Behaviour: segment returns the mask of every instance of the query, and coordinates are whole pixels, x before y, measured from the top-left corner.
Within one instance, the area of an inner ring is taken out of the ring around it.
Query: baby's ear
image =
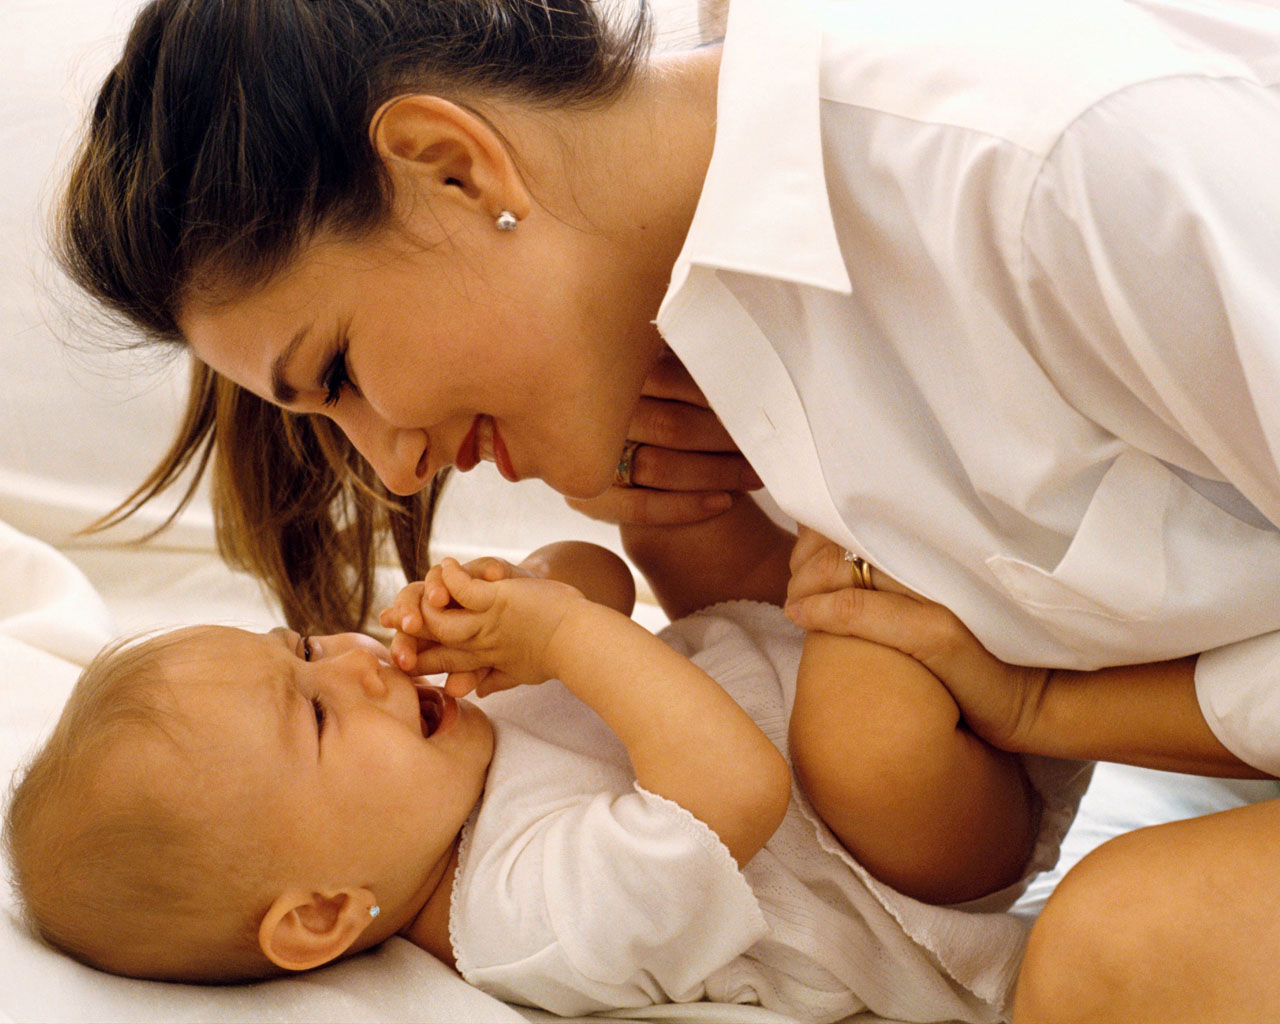
[[[263,953],[276,965],[288,970],[301,971],[318,967],[336,959],[348,950],[373,919],[372,909],[377,903],[368,889],[347,889],[323,893],[291,888],[274,901],[259,926],[259,942]]]

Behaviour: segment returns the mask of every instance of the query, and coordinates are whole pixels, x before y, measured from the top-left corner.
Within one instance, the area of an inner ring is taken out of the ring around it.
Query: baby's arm
[[[875,875],[908,895],[933,903],[963,902],[993,892],[1019,879],[1032,849],[1038,826],[1038,802],[1018,757],[993,748],[968,729],[948,688],[921,663],[899,651],[858,638],[813,632],[806,637],[790,730],[790,748],[797,775],[814,806],[853,855]]]
[[[716,832],[739,863],[744,865],[775,831],[785,812],[790,795],[790,776],[785,760],[748,716],[709,675],[622,613],[586,599],[576,588],[555,581],[525,577],[491,580],[476,577],[448,558],[440,566],[439,579],[452,597],[451,607],[420,606],[425,630],[456,661],[449,668],[467,670],[491,665],[514,685],[539,683],[553,677],[599,714],[626,746],[639,785],[682,806]]]

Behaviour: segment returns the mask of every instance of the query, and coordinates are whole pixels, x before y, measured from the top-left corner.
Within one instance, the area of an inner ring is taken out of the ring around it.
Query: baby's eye
[[[318,733],[322,732],[327,716],[326,710],[322,702],[319,697],[312,697],[311,702],[315,716],[317,731]]]
[[[311,637],[303,635],[300,639],[301,652],[304,661],[311,661],[313,654]]]

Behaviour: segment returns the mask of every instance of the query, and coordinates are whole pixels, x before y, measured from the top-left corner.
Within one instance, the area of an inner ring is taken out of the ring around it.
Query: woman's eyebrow
[[[311,329],[312,324],[308,323],[296,332],[271,364],[270,377],[270,386],[273,399],[278,403],[284,405],[292,403],[297,398],[297,389],[290,384],[286,378],[289,363],[295,354],[297,349]]]

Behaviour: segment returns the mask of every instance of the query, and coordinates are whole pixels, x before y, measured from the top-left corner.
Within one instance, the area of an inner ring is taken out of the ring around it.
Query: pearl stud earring
[[[519,222],[516,216],[509,210],[503,210],[498,215],[495,222],[497,229],[503,231],[514,231],[518,225]]]

